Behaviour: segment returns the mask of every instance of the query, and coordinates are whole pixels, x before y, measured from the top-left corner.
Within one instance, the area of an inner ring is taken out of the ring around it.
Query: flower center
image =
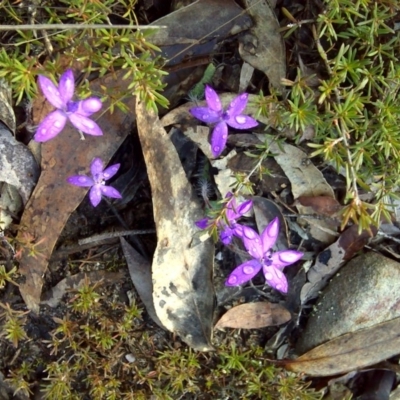
[[[273,253],[270,249],[264,256],[262,260],[261,261],[262,264],[266,266],[271,266],[272,264],[272,255]]]
[[[222,118],[224,121],[229,120],[230,117],[229,116],[227,112],[226,111],[222,113]]]
[[[76,112],[78,108],[78,103],[73,101],[68,101],[67,104],[66,109],[66,113],[68,114],[72,114]]]
[[[93,176],[93,178],[96,184],[105,185],[106,182],[104,178],[103,173],[98,173]]]

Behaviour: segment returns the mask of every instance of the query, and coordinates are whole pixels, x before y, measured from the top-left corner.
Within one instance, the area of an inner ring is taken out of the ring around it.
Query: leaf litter
[[[69,175],[87,173],[87,167],[94,157],[101,157],[106,165],[126,137],[135,121],[134,109],[137,114],[137,124],[150,182],[157,235],[157,246],[152,262],[145,258],[122,238],[121,243],[132,281],[149,314],[157,324],[178,335],[189,345],[198,350],[213,350],[212,331],[214,315],[214,290],[213,273],[214,247],[211,240],[200,240],[194,222],[203,217],[203,210],[187,177],[166,130],[167,126],[183,123],[185,132],[211,161],[213,157],[208,140],[209,127],[194,126],[187,112],[195,104],[187,103],[170,111],[160,122],[158,115],[134,98],[129,98],[126,103],[131,112],[123,114],[117,110],[112,114],[106,113],[96,120],[106,133],[100,138],[87,137],[85,142],[80,141],[75,130],[68,126],[63,133],[42,147],[42,173],[22,216],[17,240],[26,247],[20,252],[21,294],[28,308],[38,314],[40,304],[56,306],[68,290],[82,283],[86,273],[63,279],[40,299],[46,271],[54,248],[68,219],[85,196],[85,191],[72,188],[65,181]],[[220,3],[210,0],[199,0],[154,22],[167,25],[168,29],[153,36],[171,60],[169,67],[179,68],[191,56],[211,55],[227,37],[250,28],[239,40],[239,53],[250,67],[246,79],[244,70],[240,83],[244,87],[250,86],[254,68],[263,72],[275,88],[282,88],[281,79],[286,76],[285,50],[276,17],[268,1],[245,0],[248,15],[233,1],[225,0],[223,12]],[[341,373],[371,365],[396,354],[398,321],[394,320],[330,341],[295,360],[286,360],[280,364],[291,370],[313,376],[324,376]],[[333,190],[320,171],[299,148],[287,144],[275,145],[272,141],[271,150],[291,184],[290,190],[299,214],[314,214],[335,218],[342,209]],[[359,234],[353,225],[336,238],[337,225],[304,216],[303,230],[311,225],[311,240],[319,240],[325,247],[307,273],[308,282],[302,287],[298,308],[306,307],[346,261],[365,247],[375,229]],[[292,322],[289,310],[279,304],[263,301],[233,307],[222,316],[214,328],[255,329]],[[279,200],[282,206],[262,197],[254,197],[256,224],[260,233],[277,214],[282,227],[276,240],[278,249],[287,249],[292,235],[285,223],[285,201]],[[232,184],[228,162],[237,152],[232,152],[210,163],[221,171],[216,179],[220,193],[225,195]],[[25,204],[37,180],[35,176],[23,182],[27,170],[20,169],[21,175],[12,180]],[[122,83],[121,74],[108,75],[91,83],[93,90],[100,85],[118,88]],[[108,283],[121,278],[121,273],[100,273],[90,275],[91,280],[104,280]],[[23,163],[27,160],[34,166],[33,155],[28,151],[14,158]],[[274,128],[273,115],[256,117],[259,121]],[[221,103],[226,106],[237,94],[222,93]],[[256,112],[257,95],[249,95],[251,114]],[[187,23],[195,16],[206,23],[192,24],[196,30]],[[248,289],[265,295],[258,285]],[[30,246],[37,257],[32,257],[25,249]],[[5,123],[13,127],[13,113]],[[212,32],[219,32],[201,43]],[[237,251],[237,242],[231,247]],[[36,100],[35,109],[41,108]],[[10,170],[19,169],[11,164]],[[196,106],[206,105],[199,101]]]

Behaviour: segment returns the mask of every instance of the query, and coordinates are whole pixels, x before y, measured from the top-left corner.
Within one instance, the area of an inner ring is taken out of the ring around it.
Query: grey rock
[[[371,252],[356,257],[346,264],[332,280],[327,287],[321,294],[303,332],[301,337],[296,346],[296,353],[302,354],[319,345],[344,334],[354,332],[400,316],[400,263],[376,253]]]

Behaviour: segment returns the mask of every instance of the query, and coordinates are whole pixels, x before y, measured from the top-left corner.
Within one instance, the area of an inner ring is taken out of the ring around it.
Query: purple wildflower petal
[[[256,260],[250,260],[235,268],[231,273],[225,282],[225,286],[238,286],[244,284],[250,280],[262,269],[262,265]]]
[[[104,164],[102,160],[96,156],[91,163],[90,168],[92,176],[95,178],[97,175],[102,173],[104,168]]]
[[[279,232],[279,220],[276,216],[266,227],[262,233],[261,236],[262,245],[264,253],[272,249],[276,242]]]
[[[242,216],[249,212],[253,205],[253,204],[252,200],[247,200],[240,204],[237,209],[237,213],[241,216]]]
[[[118,199],[122,198],[122,196],[118,190],[113,187],[100,185],[100,189],[102,194],[108,197],[113,198],[118,198]]]
[[[207,107],[194,107],[189,110],[189,111],[193,116],[201,121],[209,124],[218,122],[220,119],[220,115],[215,111]]]
[[[72,98],[74,93],[75,87],[75,82],[73,72],[70,68],[61,75],[58,88],[63,104],[67,104]]]
[[[102,106],[102,103],[100,99],[96,97],[91,97],[84,100],[79,101],[76,113],[87,117],[91,116],[94,113],[100,110]]]
[[[228,128],[225,122],[223,121],[221,122],[220,122],[214,127],[211,138],[211,150],[214,157],[217,157],[221,154],[225,147],[227,140],[228,132]]]
[[[107,168],[103,171],[103,176],[105,180],[108,180],[112,178],[118,171],[120,167],[120,166],[119,162],[118,164],[115,164]]]
[[[237,212],[235,211],[237,206],[235,198],[233,198],[227,203],[226,208],[226,219],[229,221],[233,221],[238,218],[237,216]]]
[[[51,80],[45,76],[39,75],[38,78],[39,85],[43,93],[46,98],[52,105],[58,109],[60,109],[64,107],[64,103],[59,91],[59,90]]]
[[[93,206],[93,207],[97,207],[101,200],[101,188],[100,190],[101,185],[94,185],[90,190],[89,194],[89,198],[91,203]]]
[[[248,95],[247,93],[243,93],[232,100],[232,102],[230,103],[226,112],[227,114],[230,118],[238,115],[242,113],[246,107],[247,105],[248,99]]]
[[[224,229],[220,231],[220,238],[221,242],[225,245],[229,245],[232,241],[234,233],[234,232],[229,226],[225,226],[225,228]]]
[[[233,228],[232,227],[234,235],[240,238],[243,238],[243,228],[244,226],[240,224],[236,223],[235,224]]]
[[[252,128],[258,125],[258,122],[253,118],[249,116],[245,115],[232,115],[227,121],[226,119],[226,123],[230,126],[237,129],[247,129]]]
[[[68,178],[67,180],[70,184],[81,187],[89,187],[93,185],[94,185],[94,183],[93,179],[87,176],[83,175],[76,175]]]
[[[298,251],[292,250],[283,250],[272,254],[271,258],[271,263],[274,267],[278,269],[282,269],[287,266],[291,265],[301,259],[303,255],[303,253]]]
[[[219,113],[222,109],[222,105],[218,95],[209,85],[206,85],[205,92],[205,96],[207,103],[207,104],[210,109]]]
[[[63,129],[66,123],[67,118],[63,112],[59,110],[55,110],[47,115],[38,126],[34,139],[35,141],[40,142],[45,142],[53,138],[59,134]]]
[[[234,219],[238,219],[244,215],[251,209],[253,204],[251,199],[246,201],[237,206],[235,201],[235,203],[232,202],[232,207],[229,207],[227,211],[227,215],[229,219],[230,220]]]
[[[195,222],[195,225],[200,229],[206,229],[208,227],[209,219],[210,218],[205,218],[200,220],[199,220]]]
[[[287,293],[288,289],[288,283],[286,278],[284,274],[278,269],[273,266],[267,266],[263,265],[263,271],[267,284],[273,288],[281,292],[286,293]]]
[[[103,135],[103,133],[101,129],[97,124],[97,123],[85,116],[74,113],[73,113],[68,116],[71,122],[76,128],[84,133],[95,136],[99,136]]]
[[[257,232],[252,229],[252,228],[245,226],[243,226],[243,242],[246,249],[248,251],[250,255],[256,259],[262,259],[264,255],[261,239]]]

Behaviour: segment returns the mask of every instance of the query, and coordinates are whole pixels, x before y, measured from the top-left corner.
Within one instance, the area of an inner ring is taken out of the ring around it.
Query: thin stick
[[[145,30],[150,29],[163,29],[167,26],[145,25],[147,26],[137,25],[125,25],[93,24],[39,24],[35,25],[27,24],[22,24],[20,25],[0,25],[0,31],[16,30],[20,30],[24,31],[29,30],[47,30],[62,29],[66,30],[71,29],[76,29],[80,30],[87,29],[143,29]]]
[[[128,230],[112,232],[96,235],[83,239],[79,240],[77,244],[82,245],[94,242],[100,241],[106,239],[118,237],[135,235],[148,234],[155,233],[155,229],[150,229],[146,230]]]

